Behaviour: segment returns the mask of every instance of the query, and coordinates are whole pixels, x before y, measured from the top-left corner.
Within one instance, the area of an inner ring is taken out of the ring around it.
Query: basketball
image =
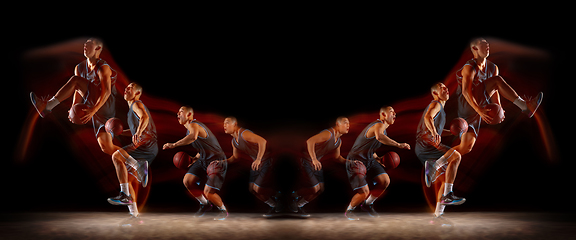
[[[463,134],[467,132],[468,128],[468,123],[462,118],[456,118],[451,122],[450,127],[450,132],[455,136],[461,136],[461,134]]]
[[[382,161],[386,169],[393,169],[397,167],[398,166],[400,162],[400,158],[398,154],[395,152],[391,151],[384,154]]]
[[[499,104],[495,103],[490,103],[483,108],[488,109],[492,110],[488,112],[488,115],[493,118],[491,125],[492,124],[493,125],[501,123],[503,121],[505,116],[502,108]]]
[[[123,128],[121,120],[117,118],[111,118],[106,122],[105,126],[106,132],[110,133],[114,138],[114,136],[118,136],[123,132]]]
[[[88,107],[86,104],[80,103],[76,103],[78,104],[73,105],[71,109],[69,111],[69,118],[72,123],[81,125],[81,118],[86,115],[86,112],[82,110],[89,108]]]
[[[181,151],[181,152],[176,153],[173,158],[173,162],[176,167],[180,169],[188,169],[188,167],[191,163],[191,159],[189,155],[186,153]]]

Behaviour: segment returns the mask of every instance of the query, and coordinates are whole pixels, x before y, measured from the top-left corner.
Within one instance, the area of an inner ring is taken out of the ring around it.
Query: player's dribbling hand
[[[399,143],[399,148],[404,149],[410,150],[411,149],[409,144],[405,143]]]
[[[174,148],[174,145],[176,144],[172,143],[167,143],[163,145],[163,150],[170,149]]]

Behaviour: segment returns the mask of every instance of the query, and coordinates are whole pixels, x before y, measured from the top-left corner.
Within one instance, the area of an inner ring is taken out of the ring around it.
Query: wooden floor
[[[328,213],[314,214],[309,218],[305,219],[288,216],[280,216],[266,219],[255,213],[231,213],[226,221],[212,221],[213,215],[208,215],[202,218],[194,218],[191,213],[143,213],[141,217],[143,224],[132,227],[122,227],[118,224],[128,217],[128,213],[108,212],[51,212],[47,213],[8,213],[0,214],[0,239],[184,239],[246,239],[250,240],[261,239],[396,239],[574,239],[576,235],[576,222],[571,215],[559,213],[491,212],[465,212],[447,213],[445,217],[452,226],[431,225],[432,216],[428,213],[404,213],[382,214],[380,218],[373,218],[359,212],[360,221],[349,221],[343,217],[343,213]]]

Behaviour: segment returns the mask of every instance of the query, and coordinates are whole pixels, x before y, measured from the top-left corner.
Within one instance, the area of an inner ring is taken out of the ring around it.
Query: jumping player
[[[359,220],[353,212],[358,205],[362,204],[361,208],[369,213],[371,217],[379,217],[378,213],[373,209],[373,204],[378,197],[382,194],[390,183],[390,179],[381,163],[382,157],[378,157],[374,151],[383,145],[393,146],[403,149],[410,149],[410,145],[406,143],[399,143],[388,137],[386,132],[387,128],[395,122],[396,116],[394,109],[390,106],[385,106],[380,109],[379,115],[379,119],[371,123],[360,133],[355,142],[347,157],[346,165],[348,177],[352,188],[356,193],[353,197],[344,215],[350,220]],[[369,189],[368,182],[374,182],[376,186],[371,190]]]
[[[535,97],[527,101],[520,97],[515,91],[499,74],[499,70],[497,66],[486,58],[489,56],[489,44],[484,38],[478,38],[470,41],[470,48],[474,56],[473,59],[469,60],[456,74],[458,82],[458,87],[456,93],[458,104],[458,116],[466,120],[469,124],[469,130],[462,136],[460,147],[456,149],[462,154],[466,154],[472,150],[479,132],[481,122],[492,123],[492,119],[488,114],[488,110],[483,107],[492,102],[500,104],[500,95],[512,102],[517,106],[530,118],[534,115],[542,101],[543,93],[541,92]]]
[[[233,155],[226,160],[230,163],[245,156],[249,157],[253,161],[251,167],[250,173],[249,188],[250,192],[270,207],[268,212],[263,217],[271,217],[276,205],[276,200],[272,195],[274,192],[271,173],[272,175],[272,161],[266,148],[267,141],[262,137],[254,133],[250,130],[240,127],[235,117],[227,117],[224,121],[223,127],[226,134],[230,134],[233,138],[231,142],[233,149]]]
[[[307,149],[300,161],[301,161],[301,182],[302,188],[297,191],[297,197],[292,201],[297,204],[299,214],[303,217],[309,217],[309,215],[302,209],[304,205],[316,198],[324,189],[324,181],[322,165],[320,160],[325,161],[332,159],[334,159],[343,163],[346,161],[340,154],[341,141],[340,136],[349,133],[350,123],[347,117],[338,117],[333,128],[326,129],[311,137],[306,141]]]
[[[445,180],[437,195],[437,202],[435,212],[435,221],[442,219],[443,212],[446,205],[459,205],[465,202],[464,198],[455,197],[452,191],[453,185],[461,158],[460,153],[454,149],[441,143],[441,136],[451,135],[450,131],[444,128],[446,121],[446,114],[444,110],[445,103],[449,98],[449,92],[446,86],[442,83],[437,83],[431,87],[431,93],[434,99],[424,111],[418,126],[416,136],[416,140],[415,153],[425,167],[425,181],[428,188],[431,185],[445,168]]]
[[[124,98],[127,102],[129,106],[127,120],[129,128],[123,131],[122,135],[132,136],[132,143],[118,150],[112,154],[112,160],[116,169],[117,176],[120,183],[120,194],[116,197],[108,198],[108,202],[114,205],[127,205],[130,211],[131,217],[121,224],[129,224],[140,223],[139,214],[136,202],[136,196],[133,191],[130,191],[130,185],[128,181],[128,169],[142,185],[142,187],[146,187],[148,183],[148,167],[158,154],[157,136],[156,127],[148,109],[140,100],[142,93],[142,87],[135,83],[130,83],[126,88],[124,92]]]
[[[196,212],[195,217],[202,217],[208,211],[212,209],[212,204],[216,205],[219,209],[219,213],[213,220],[225,220],[228,216],[228,212],[221,198],[218,194],[223,184],[227,169],[227,164],[226,157],[214,134],[202,123],[193,118],[194,114],[193,109],[188,106],[184,106],[179,109],[177,115],[179,123],[187,129],[187,135],[180,140],[174,143],[167,143],[163,145],[163,149],[169,149],[190,144],[198,151],[197,160],[192,164],[184,178],[183,183],[189,191],[200,203],[200,209]],[[199,182],[205,182],[204,190],[200,187]]]
[[[101,40],[94,38],[90,38],[85,42],[83,50],[86,60],[76,65],[74,74],[62,88],[51,98],[47,97],[40,98],[31,91],[30,96],[33,105],[43,119],[51,110],[65,100],[73,96],[72,106],[77,103],[82,102],[90,107],[85,110],[86,114],[81,120],[83,124],[91,120],[98,143],[102,151],[107,154],[111,155],[120,148],[112,143],[112,136],[103,129],[107,120],[115,116],[115,106],[116,90],[115,86],[116,78],[116,73],[103,59],[99,58],[103,48],[103,44]]]

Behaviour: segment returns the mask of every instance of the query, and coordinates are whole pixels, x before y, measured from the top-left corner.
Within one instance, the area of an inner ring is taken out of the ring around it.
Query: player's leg
[[[107,132],[102,129],[98,134],[97,137],[97,141],[102,151],[103,152],[109,155],[111,155],[115,152],[121,148],[113,144],[113,140],[111,135]]]
[[[486,91],[490,97],[496,92],[508,100],[512,102],[517,106],[531,118],[539,106],[542,100],[543,94],[540,92],[536,97],[532,99],[527,101],[521,98],[509,84],[500,76],[496,76],[489,78],[485,82]]]
[[[270,217],[274,211],[275,209],[277,200],[273,197],[274,191],[272,188],[265,187],[261,187],[254,183],[250,183],[249,186],[251,190],[250,191],[259,199],[269,206],[269,210],[268,211],[264,216],[265,217]]]
[[[452,148],[454,149],[460,153],[460,155],[464,155],[468,153],[472,150],[476,140],[477,136],[474,130],[469,130],[472,128],[468,128],[470,129],[462,135],[460,144]]]
[[[225,220],[228,216],[228,212],[221,198],[218,193],[219,190],[212,187],[211,187],[207,184],[204,189],[204,194],[209,201],[216,205],[219,211],[218,215],[213,219],[215,220]]]
[[[370,194],[370,191],[367,184],[366,185],[362,187],[355,190],[355,194],[352,198],[350,203],[346,210],[345,215],[349,220],[359,220],[359,219],[353,212],[355,208],[366,200]]]
[[[438,170],[444,166],[442,165],[446,165],[445,176],[444,174],[445,179],[437,195],[437,203],[435,212],[435,216],[438,217],[442,215],[445,207],[445,205],[459,205],[465,202],[466,199],[455,196],[453,192],[453,186],[457,172],[461,159],[461,154],[454,149],[451,149],[435,162],[439,164],[434,165]]]
[[[31,92],[30,96],[32,103],[42,118],[47,115],[51,110],[61,102],[71,97],[74,93],[78,91],[80,95],[85,96],[88,90],[89,81],[87,79],[77,76],[72,76],[65,85],[62,86],[57,93],[53,97],[49,99],[45,98],[41,98],[37,96]]]
[[[378,199],[384,192],[389,185],[390,183],[390,179],[388,174],[386,173],[382,173],[373,178],[375,183],[376,183],[373,188],[370,192],[370,194],[366,200],[362,205],[362,210],[367,211],[371,217],[379,217],[379,214],[374,210],[373,205],[376,199]]]
[[[199,164],[195,164],[200,161],[196,161],[191,167],[189,171],[183,178],[183,183],[193,197],[199,202],[200,206],[199,210],[195,213],[195,217],[202,217],[208,211],[212,210],[212,205],[203,194],[203,188],[197,184],[202,180],[196,174],[189,172],[192,170],[197,169],[201,169],[200,162]],[[200,167],[194,167],[199,165]]]

